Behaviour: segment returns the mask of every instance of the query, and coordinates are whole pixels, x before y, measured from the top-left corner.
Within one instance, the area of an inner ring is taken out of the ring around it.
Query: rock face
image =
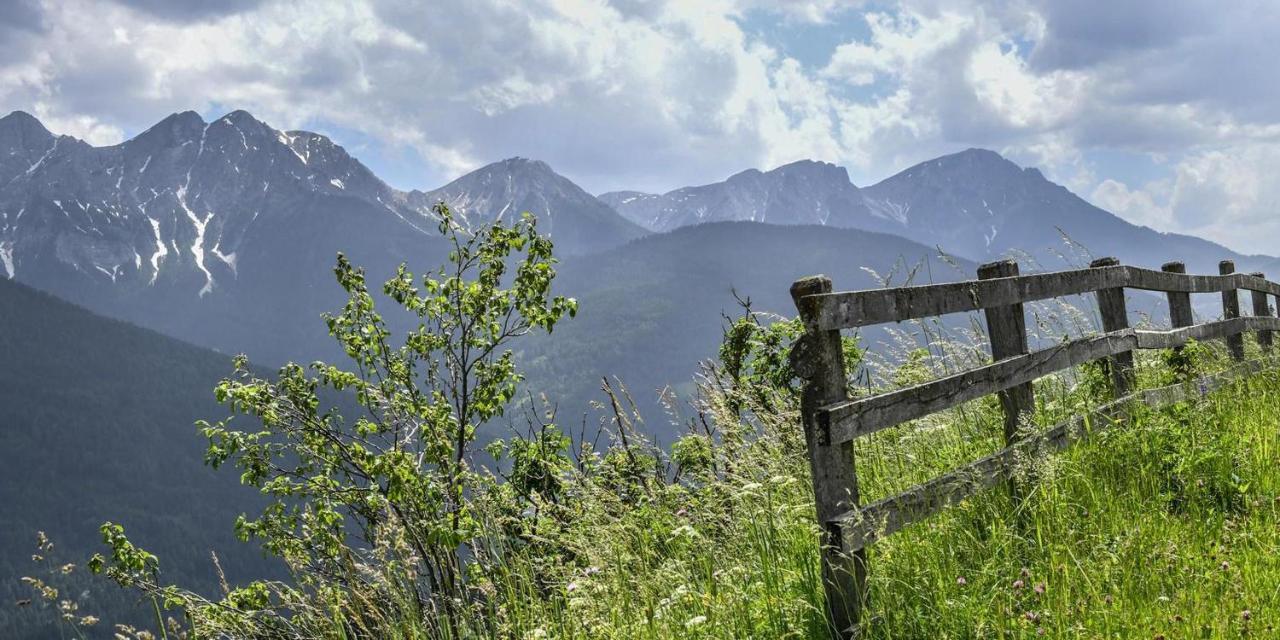
[[[627,191],[602,194],[600,198],[630,220],[648,229],[661,232],[693,224],[728,221],[751,221],[784,225],[813,224],[852,228],[873,228],[877,226],[858,189],[850,181],[846,169],[831,164],[804,160],[763,172],[752,169],[735,174],[723,182],[678,189],[661,195]]]
[[[524,212],[536,214],[541,232],[550,234],[558,250],[568,255],[588,253],[612,248],[645,234],[644,230],[540,161],[521,158],[513,158],[490,164],[465,175],[442,187],[428,192],[411,192],[408,200],[420,209],[429,209],[435,202],[444,201],[469,227],[498,220],[508,221]]]
[[[240,110],[207,124],[194,112],[174,114],[133,139],[111,147],[96,148],[68,136],[53,136],[28,114],[14,113],[0,121],[0,181],[0,241],[4,248],[4,274],[12,278],[32,273],[37,280],[59,276],[132,289],[156,286],[190,288],[200,298],[236,280],[241,262],[265,259],[260,253],[289,239],[262,237],[272,227],[305,225],[316,200],[341,201],[366,215],[377,215],[411,233],[431,228],[423,214],[326,137],[306,132],[278,132]]]
[[[288,320],[281,307],[318,314],[334,298],[336,287],[325,280],[339,249],[384,270],[429,246],[436,233],[428,210],[416,208],[325,136],[299,131],[277,131],[240,110],[208,123],[194,112],[174,114],[132,139],[111,147],[94,147],[69,136],[54,136],[29,115],[18,111],[0,120],[0,273],[95,310],[191,341],[229,351],[238,350],[245,336],[277,327]],[[284,350],[268,349],[267,359],[284,358]]]

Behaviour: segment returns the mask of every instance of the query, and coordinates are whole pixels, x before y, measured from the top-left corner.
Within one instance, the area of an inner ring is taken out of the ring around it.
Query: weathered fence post
[[[790,293],[805,326],[805,335],[797,346],[801,351],[796,360],[797,372],[805,381],[801,402],[801,411],[814,488],[817,519],[823,530],[822,551],[822,571],[826,597],[828,621],[842,639],[855,636],[866,599],[866,550],[861,548],[850,552],[843,548],[843,538],[838,526],[831,524],[837,515],[857,506],[859,494],[851,441],[834,446],[830,443],[829,422],[819,419],[819,408],[847,399],[846,374],[839,330],[818,330],[817,325],[818,306],[802,299],[806,296],[832,292],[832,282],[824,276],[813,276],[798,280],[791,286]]]
[[[1191,326],[1194,322],[1189,292],[1170,291],[1166,293],[1169,309],[1171,328],[1176,329]],[[1164,264],[1161,268],[1164,272],[1179,274],[1186,274],[1185,263],[1173,261]],[[1182,354],[1183,347],[1179,346],[1173,349],[1176,354]],[[1184,379],[1190,370],[1181,372]]]
[[[1097,290],[1096,296],[1104,332],[1112,332],[1129,328],[1124,287]],[[1113,383],[1113,397],[1120,398],[1128,395],[1132,386],[1132,379],[1134,367],[1134,357],[1131,350],[1117,354],[1107,360]],[[1093,268],[1115,266],[1119,265],[1119,260],[1111,256],[1094,260],[1089,266]]]
[[[1253,310],[1253,315],[1260,317],[1269,317],[1271,314],[1267,293],[1254,290],[1251,294]],[[1257,339],[1260,347],[1265,355],[1270,355],[1273,347],[1273,331],[1264,329],[1258,331]],[[1254,272],[1251,275],[1260,279],[1265,279],[1264,273],[1260,272]]]
[[[1012,305],[986,308],[985,313],[993,360],[998,361],[1027,353],[1028,347],[1023,304],[1017,303]],[[998,394],[1005,414],[1004,428],[1006,444],[1011,444],[1018,440],[1023,422],[1029,419],[1035,407],[1032,383],[1028,382],[1010,388]],[[979,280],[1018,276],[1019,272],[1018,264],[1010,259],[981,265],[977,272]]]
[[[993,361],[998,361],[1028,353],[1028,347],[1023,304],[1017,303],[1012,305],[985,308],[985,314]],[[1004,435],[1006,447],[1021,439],[1024,425],[1030,423],[1035,407],[1033,387],[1030,381],[997,393],[1004,414]],[[1018,264],[1010,259],[980,265],[977,271],[979,280],[1018,276],[1019,272]],[[1025,495],[1014,469],[1009,469],[1007,484],[1010,495],[1015,503],[1020,503]],[[1029,479],[1029,469],[1024,469],[1023,479]],[[1019,527],[1024,524],[1019,516]]]
[[[1240,317],[1239,298],[1237,290],[1233,288],[1222,291],[1223,315],[1224,319],[1228,320]],[[1243,333],[1234,333],[1227,336],[1226,341],[1231,357],[1237,361],[1242,361],[1244,357],[1244,344]],[[1228,275],[1235,272],[1234,262],[1230,260],[1224,260],[1219,263],[1219,275]]]

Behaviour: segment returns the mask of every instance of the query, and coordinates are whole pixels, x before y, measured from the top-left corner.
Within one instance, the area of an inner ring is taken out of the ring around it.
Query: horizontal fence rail
[[[821,294],[807,297],[800,304],[817,306],[815,328],[820,330],[847,329],[876,324],[917,319],[1094,292],[1114,288],[1129,288],[1160,292],[1207,293],[1244,289],[1280,297],[1280,285],[1257,276],[1242,274],[1218,275],[1191,275],[1151,270],[1127,266],[1114,266],[953,283]]]
[[[818,420],[828,432],[831,443],[840,443],[918,418],[1076,366],[1136,349],[1161,349],[1182,346],[1190,340],[1200,341],[1226,337],[1247,331],[1280,330],[1280,317],[1241,317],[1166,331],[1151,331],[1127,329],[1079,339],[910,387],[862,399],[832,404],[819,408]]]
[[[1162,407],[1194,397],[1276,364],[1271,356],[1273,333],[1280,330],[1280,318],[1274,317],[1269,297],[1280,296],[1280,284],[1265,279],[1261,273],[1237,274],[1231,261],[1220,262],[1219,275],[1187,275],[1182,263],[1170,262],[1158,271],[1123,265],[1107,257],[1084,269],[1022,276],[1011,260],[980,266],[977,281],[850,292],[832,292],[830,280],[820,276],[798,280],[791,292],[806,329],[793,351],[792,362],[805,383],[801,408],[815,492],[815,506],[823,534],[822,564],[829,623],[840,638],[856,635],[866,601],[866,546],[986,489],[1006,483],[1017,499],[1021,492],[1013,481],[1014,462],[1064,449],[1095,431],[1116,426],[1132,406]],[[998,394],[1005,420],[1005,448],[870,505],[860,505],[853,440],[993,394]],[[842,329],[983,310],[994,362],[916,385],[863,398],[851,399],[839,336]],[[1077,417],[1028,437],[1017,426],[1028,423],[1035,406],[1032,381],[1099,359],[1108,362],[1114,400]],[[1149,349],[1179,349],[1191,340],[1223,339],[1236,366],[1218,374],[1155,389],[1133,391],[1133,351]],[[1096,295],[1104,332],[1032,352],[1027,345],[1023,303],[1091,293]],[[1124,289],[1166,292],[1173,329],[1165,331],[1133,329],[1128,324]],[[1223,319],[1195,324],[1189,293],[1222,294]],[[1243,335],[1254,332],[1266,357],[1245,362]],[[1240,315],[1239,289],[1251,291],[1251,316]]]
[[[909,525],[936,514],[944,508],[997,484],[1009,475],[1016,461],[1064,449],[1091,434],[1110,428],[1132,401],[1157,409],[1203,395],[1274,364],[1273,358],[1245,362],[1224,372],[1201,377],[1195,385],[1181,383],[1137,392],[1093,409],[1087,413],[1026,438],[993,454],[895,495],[847,512],[838,517],[845,547],[851,549],[860,549]]]

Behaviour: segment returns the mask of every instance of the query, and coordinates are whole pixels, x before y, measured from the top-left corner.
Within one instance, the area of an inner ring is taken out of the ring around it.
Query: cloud
[[[1163,229],[1202,232],[1241,247],[1256,241],[1231,230],[1264,221],[1269,195],[1263,184],[1234,182],[1254,162],[1273,162],[1280,139],[1280,81],[1269,67],[1280,51],[1280,6],[1267,1],[1213,2],[911,0],[853,3],[830,0],[533,0],[529,2],[376,0],[228,0],[217,2],[142,0],[17,0],[0,33],[0,108],[36,111],[54,128],[100,143],[140,130],[173,111],[247,109],[278,127],[349,130],[418,155],[423,167],[419,187],[431,187],[485,162],[516,155],[541,158],[590,189],[662,189],[719,179],[749,166],[766,167],[806,157],[843,163],[861,185],[933,156],[971,146],[991,147],[1022,163],[1040,165],[1048,176],[1134,220]],[[1093,159],[1106,152],[1171,156],[1164,176],[1101,175]],[[843,38],[832,40],[827,60],[804,63],[787,55],[790,43],[769,37],[830,38],[833,27],[851,24]],[[788,24],[777,36],[743,27],[750,20]],[[1230,206],[1208,207],[1214,197],[1230,200]]]

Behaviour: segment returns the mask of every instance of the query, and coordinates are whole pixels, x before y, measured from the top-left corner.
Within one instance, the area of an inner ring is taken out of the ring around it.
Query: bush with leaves
[[[575,300],[551,294],[555,261],[550,240],[537,232],[535,219],[527,215],[509,226],[496,223],[470,233],[459,226],[447,206],[438,203],[439,230],[452,244],[449,264],[418,279],[403,264],[381,291],[418,322],[398,344],[377,309],[364,272],[339,254],[335,275],[349,298],[341,311],[324,318],[349,360],[344,367],[319,361],[307,366],[287,364],[272,381],[255,375],[244,356],[235,358],[235,374],[217,386],[217,399],[231,410],[233,418],[200,426],[209,442],[206,459],[211,466],[236,465],[244,483],[259,488],[271,501],[257,517],[242,516],[234,525],[242,540],[255,540],[290,566],[295,585],[255,582],[213,603],[181,589],[160,586],[156,559],[133,547],[118,525],[103,525],[111,558],[96,557],[94,565],[124,585],[150,591],[168,605],[183,607],[198,634],[220,635],[230,628],[243,635],[306,636],[309,618],[338,620],[348,633],[385,632],[386,615],[450,634],[471,596],[462,561],[479,530],[467,495],[482,477],[469,463],[479,427],[503,414],[522,378],[516,367],[510,342],[533,332],[550,332],[562,317],[576,313]],[[360,415],[343,415],[325,403],[334,393],[356,399]],[[536,470],[524,470],[528,492],[554,489]],[[239,428],[245,418],[255,426]]]

